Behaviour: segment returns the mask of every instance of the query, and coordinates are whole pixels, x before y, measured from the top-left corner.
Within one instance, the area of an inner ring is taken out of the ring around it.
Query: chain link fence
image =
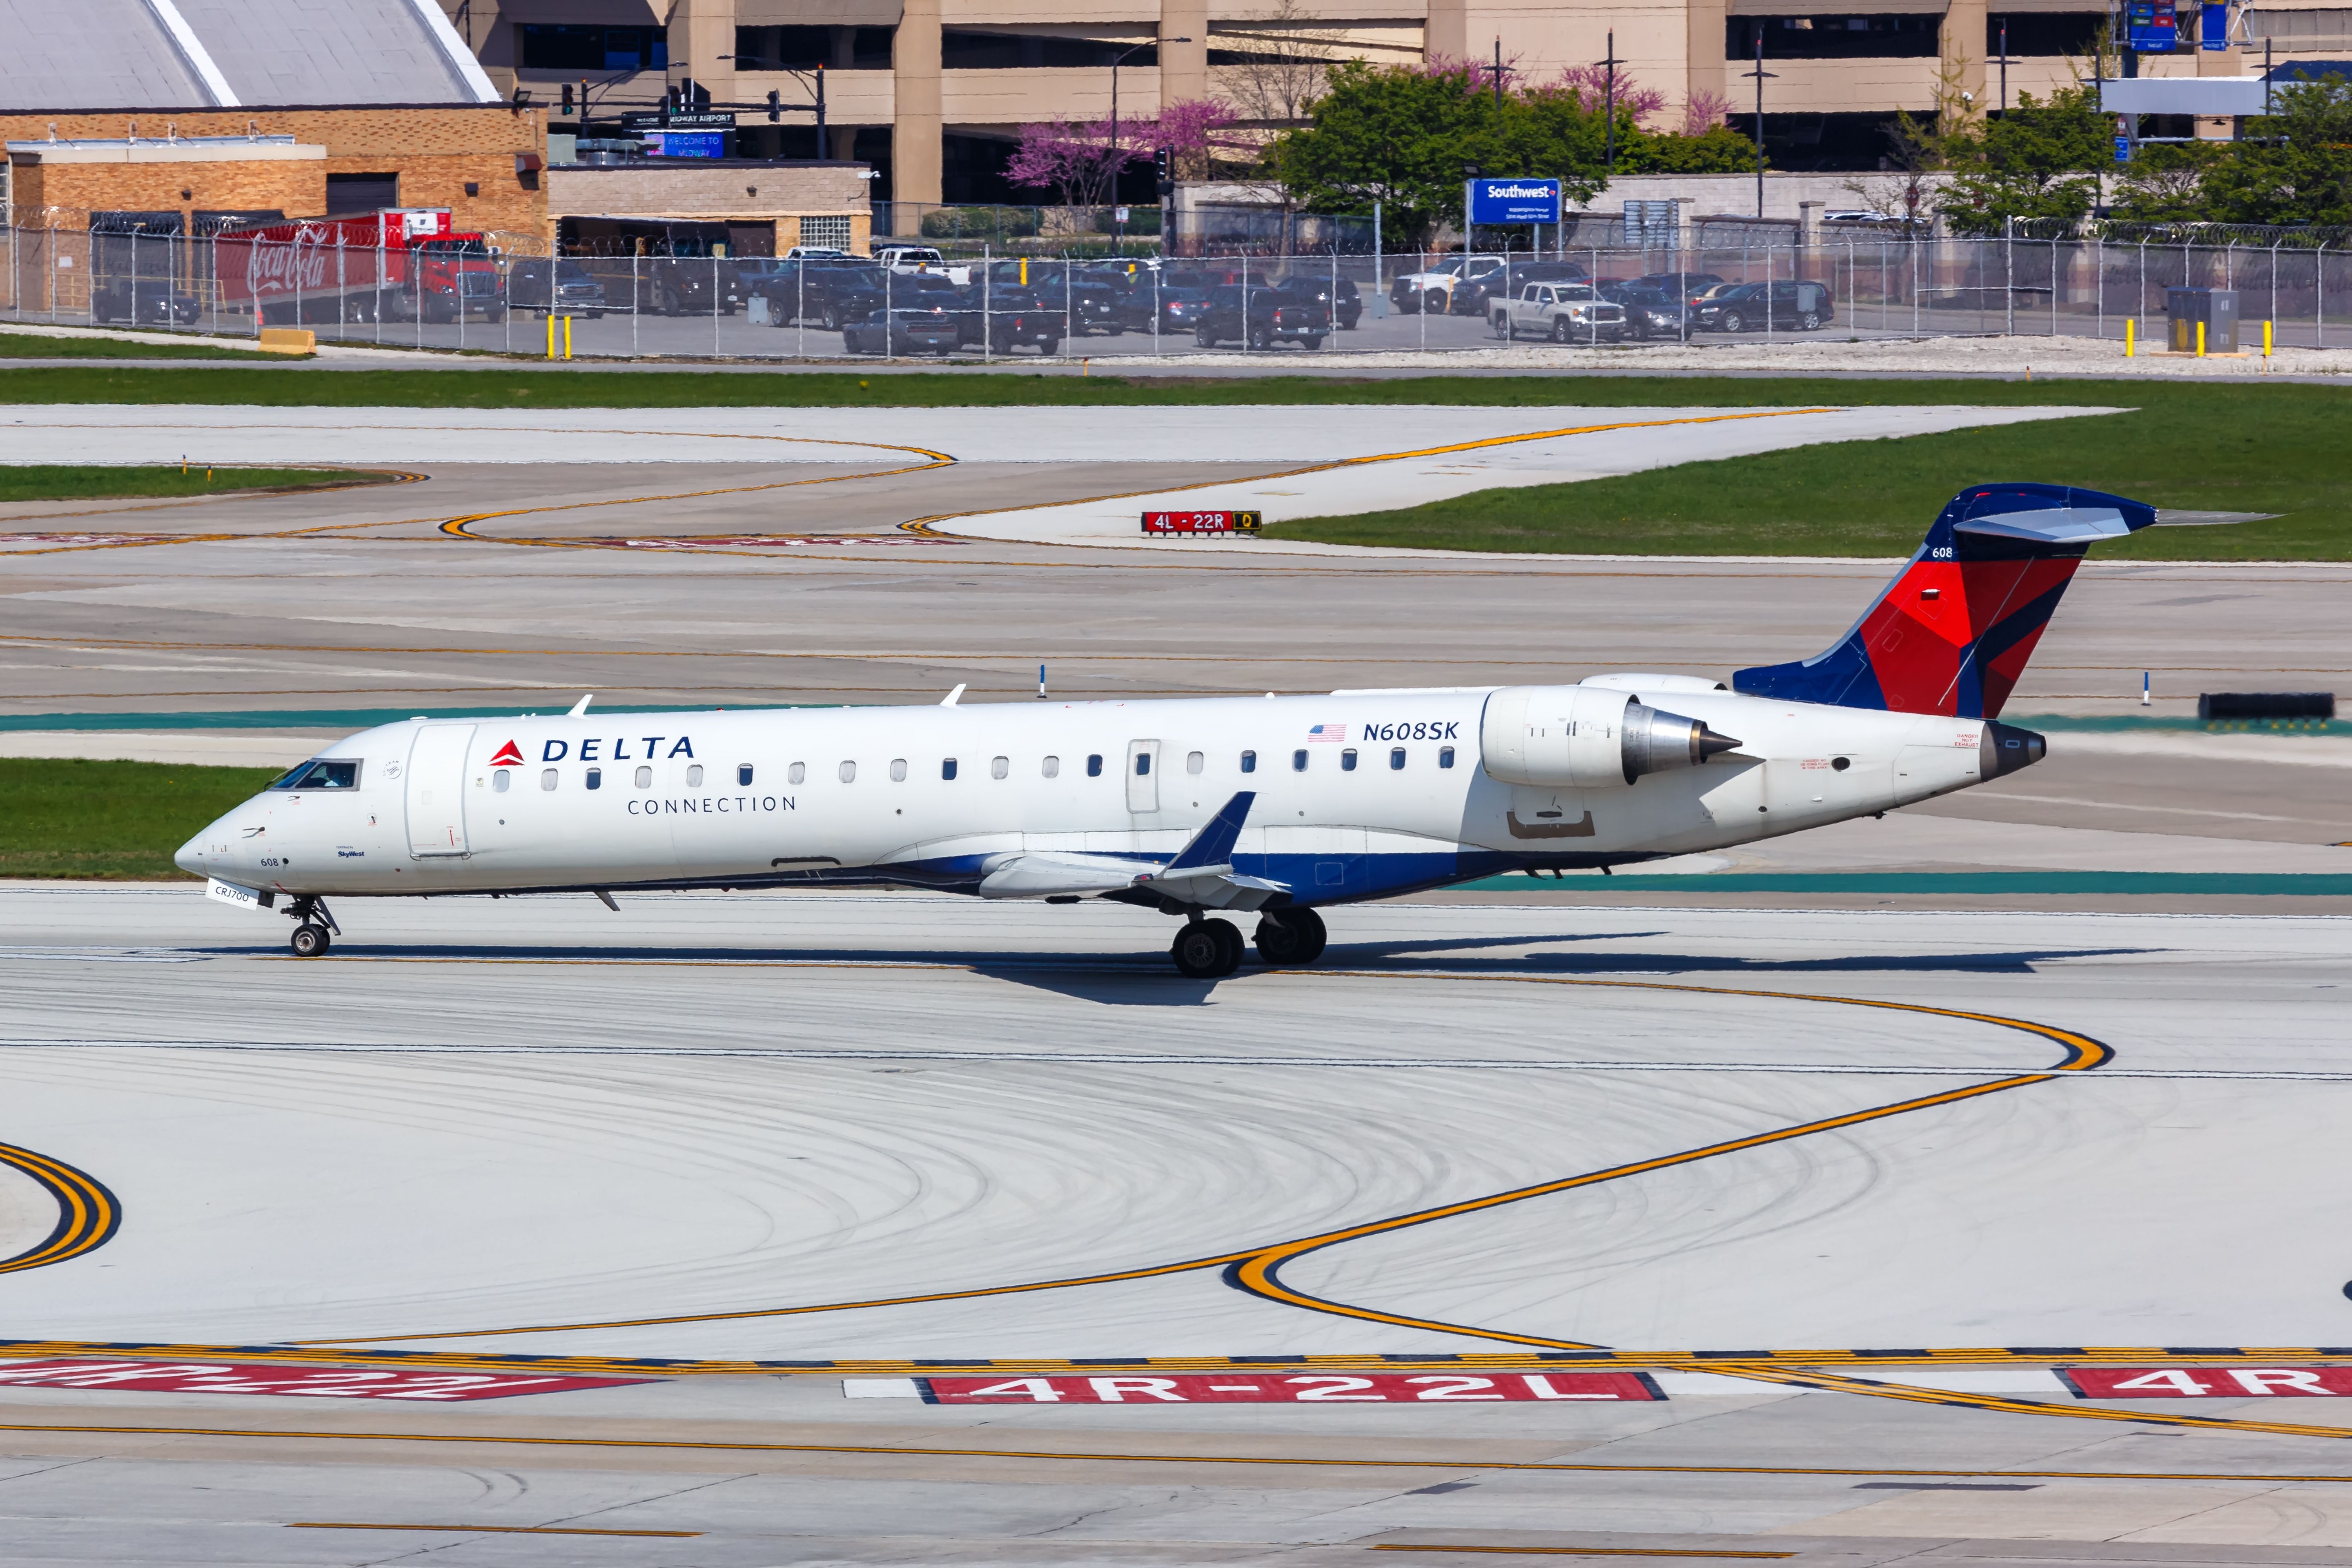
[[[244,336],[273,324],[312,328],[321,342],[572,357],[774,360],[940,354],[983,360],[1324,351],[1448,354],[1536,335],[1572,346],[1620,342],[1634,363],[1645,343],[1826,337],[1860,340],[1992,335],[2121,340],[2130,321],[2143,340],[2159,337],[2169,288],[2232,289],[2251,343],[2268,321],[2277,345],[2327,349],[2352,343],[2352,250],[2319,246],[1843,236],[1794,244],[1549,246],[1538,250],[1350,254],[1338,247],[1293,254],[1118,258],[933,239],[947,261],[926,269],[713,256],[551,256],[531,237],[500,236],[441,251],[313,244],[229,233],[210,237],[17,227],[0,231],[0,320]]]

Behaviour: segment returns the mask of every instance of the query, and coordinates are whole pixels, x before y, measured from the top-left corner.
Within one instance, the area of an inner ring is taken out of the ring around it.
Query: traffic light
[[[562,112],[568,116],[574,112],[574,93],[572,84],[566,83],[562,86]]]
[[[1163,199],[1171,195],[1175,188],[1172,148],[1161,147],[1155,152],[1155,161],[1158,195]]]
[[[767,118],[772,122],[780,121],[782,105],[780,89],[770,89],[767,94]]]

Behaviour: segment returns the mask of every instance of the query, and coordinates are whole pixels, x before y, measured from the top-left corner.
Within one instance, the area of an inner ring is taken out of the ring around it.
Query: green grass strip
[[[2168,442],[2192,454],[2268,419],[2273,410],[2311,405],[2352,413],[2352,389],[2293,384],[2225,384],[2137,380],[1850,379],[1819,376],[1674,377],[1561,374],[1496,376],[1352,377],[1345,374],[1235,377],[1000,373],[917,373],[516,370],[468,368],[338,371],[244,363],[224,367],[34,367],[13,373],[0,401],[27,404],[81,403],[352,406],[584,408],[1307,405],[1440,405],[1496,407],[1762,407],[1801,405],[2102,405],[2168,410],[2180,422],[2168,432]],[[1412,445],[1412,428],[1398,426],[1399,446]]]
[[[2092,551],[2094,560],[2340,560],[2352,558],[2352,467],[2342,460],[2342,435],[2352,416],[2352,390],[2329,387],[2109,388],[2113,399],[2139,405],[2124,413],[1803,447],[1580,482],[1485,490],[1413,508],[1271,524],[1268,536],[1356,545],[1578,554],[1909,556],[1943,505],[1967,485],[1998,480],[2036,479],[2109,491],[2169,510],[2276,514],[2263,521],[2213,526],[2156,527]],[[1951,402],[1987,403],[1990,388],[1947,389]],[[2050,403],[2077,403],[2082,383],[2051,390]]]
[[[121,879],[187,879],[172,860],[173,852],[207,824],[264,787],[278,770],[64,759],[0,758],[0,877]]]
[[[1653,875],[1570,873],[1558,879],[1513,873],[1461,885],[1468,890],[1525,892],[1536,889],[1581,895],[1601,890],[1695,894],[1727,893],[2096,896],[2352,896],[2352,875],[2126,872],[1873,872],[1869,873],[1736,873]]]
[[[178,465],[128,467],[63,465],[0,465],[0,502],[65,500],[174,498],[262,490],[295,490],[324,487],[389,482],[385,476],[373,472],[326,468],[209,468],[198,462],[184,472]]]
[[[142,359],[235,360],[253,363],[254,351],[231,349],[197,342],[161,344],[78,335],[0,332],[0,358],[52,359]]]

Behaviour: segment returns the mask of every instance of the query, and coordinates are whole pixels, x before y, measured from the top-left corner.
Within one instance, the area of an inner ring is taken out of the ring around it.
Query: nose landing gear
[[[285,912],[297,922],[289,945],[295,956],[307,959],[324,955],[331,948],[333,936],[340,935],[340,928],[323,900],[314,896],[300,896],[291,901]]]

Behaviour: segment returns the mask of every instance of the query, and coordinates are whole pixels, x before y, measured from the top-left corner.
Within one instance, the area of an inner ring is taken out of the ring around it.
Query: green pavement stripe
[[[218,729],[258,730],[323,729],[355,731],[418,717],[437,720],[518,718],[523,710],[510,706],[457,709],[352,709],[100,713],[23,714],[0,716],[0,731],[129,731]],[[712,704],[689,705],[640,705],[593,709],[591,716],[715,711]],[[728,711],[776,710],[801,705],[741,705]],[[535,710],[539,717],[561,716],[568,707]]]
[[[2210,722],[2191,717],[2165,717],[2133,715],[2077,716],[2053,715],[2007,715],[2002,721],[2037,731],[2071,732],[2107,732],[2158,731],[2208,733],[2252,733],[2294,735],[2352,735],[2352,721],[2225,721]]]
[[[1538,889],[1579,894],[1604,891],[1706,893],[1857,893],[2021,895],[2231,895],[2331,897],[2352,896],[2352,874],[2061,872],[1739,873],[1653,875],[1570,873],[1559,879],[1516,874],[1491,877],[1458,885],[1467,890],[1525,892]]]

